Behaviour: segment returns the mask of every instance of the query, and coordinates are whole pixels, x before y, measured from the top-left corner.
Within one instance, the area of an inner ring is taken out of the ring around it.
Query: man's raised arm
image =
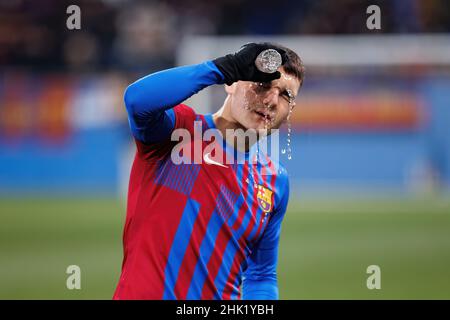
[[[278,71],[270,74],[259,71],[256,67],[254,62],[259,53],[272,47],[271,45],[250,43],[243,46],[238,52],[199,64],[179,67],[157,72],[137,80],[126,89],[124,98],[129,117],[130,127],[135,138],[144,143],[154,143],[162,140],[168,136],[174,127],[174,114],[172,108],[206,87],[215,84],[225,83],[229,85],[239,80],[259,82],[269,82],[282,76]],[[284,64],[286,60],[285,52],[279,49]]]
[[[169,136],[174,127],[174,114],[172,108],[201,90],[206,87],[215,84],[222,83],[223,79],[222,75],[216,66],[212,61],[208,61],[201,64],[178,67],[154,73],[144,77],[129,85],[125,92],[124,98],[130,125],[134,137],[141,142],[147,144],[158,142]]]

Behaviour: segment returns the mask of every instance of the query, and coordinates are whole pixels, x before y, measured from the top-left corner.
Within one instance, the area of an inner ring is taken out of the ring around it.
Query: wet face
[[[239,81],[227,90],[231,97],[231,116],[242,126],[247,129],[278,129],[287,119],[295,105],[295,99],[300,86],[300,81],[294,76],[287,74],[280,68],[281,78],[268,83],[259,83],[243,81]]]

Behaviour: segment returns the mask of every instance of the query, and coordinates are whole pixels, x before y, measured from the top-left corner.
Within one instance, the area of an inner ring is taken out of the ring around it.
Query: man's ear
[[[236,90],[237,82],[235,82],[230,85],[224,85],[226,93],[229,94],[233,94]]]

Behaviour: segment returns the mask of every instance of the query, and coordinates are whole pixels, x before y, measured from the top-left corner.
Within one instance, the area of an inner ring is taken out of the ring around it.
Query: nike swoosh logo
[[[211,165],[216,165],[222,167],[227,168],[229,168],[221,163],[215,161],[211,159],[211,155],[212,154],[208,153],[204,155],[204,162]]]

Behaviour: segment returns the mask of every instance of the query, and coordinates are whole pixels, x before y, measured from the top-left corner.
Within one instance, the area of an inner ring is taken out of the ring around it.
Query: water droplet
[[[288,160],[291,160],[292,158],[291,137],[292,129],[291,125],[290,116],[292,109],[290,109],[289,115],[287,121],[288,130],[287,133],[287,144],[285,152],[284,153],[282,149],[282,154],[287,153],[287,156]]]
[[[259,144],[257,140],[256,144],[255,157],[254,161],[254,165],[258,165],[257,164],[259,157]]]
[[[293,78],[294,77],[288,76],[283,72],[281,74],[284,79],[288,81],[292,80]]]

